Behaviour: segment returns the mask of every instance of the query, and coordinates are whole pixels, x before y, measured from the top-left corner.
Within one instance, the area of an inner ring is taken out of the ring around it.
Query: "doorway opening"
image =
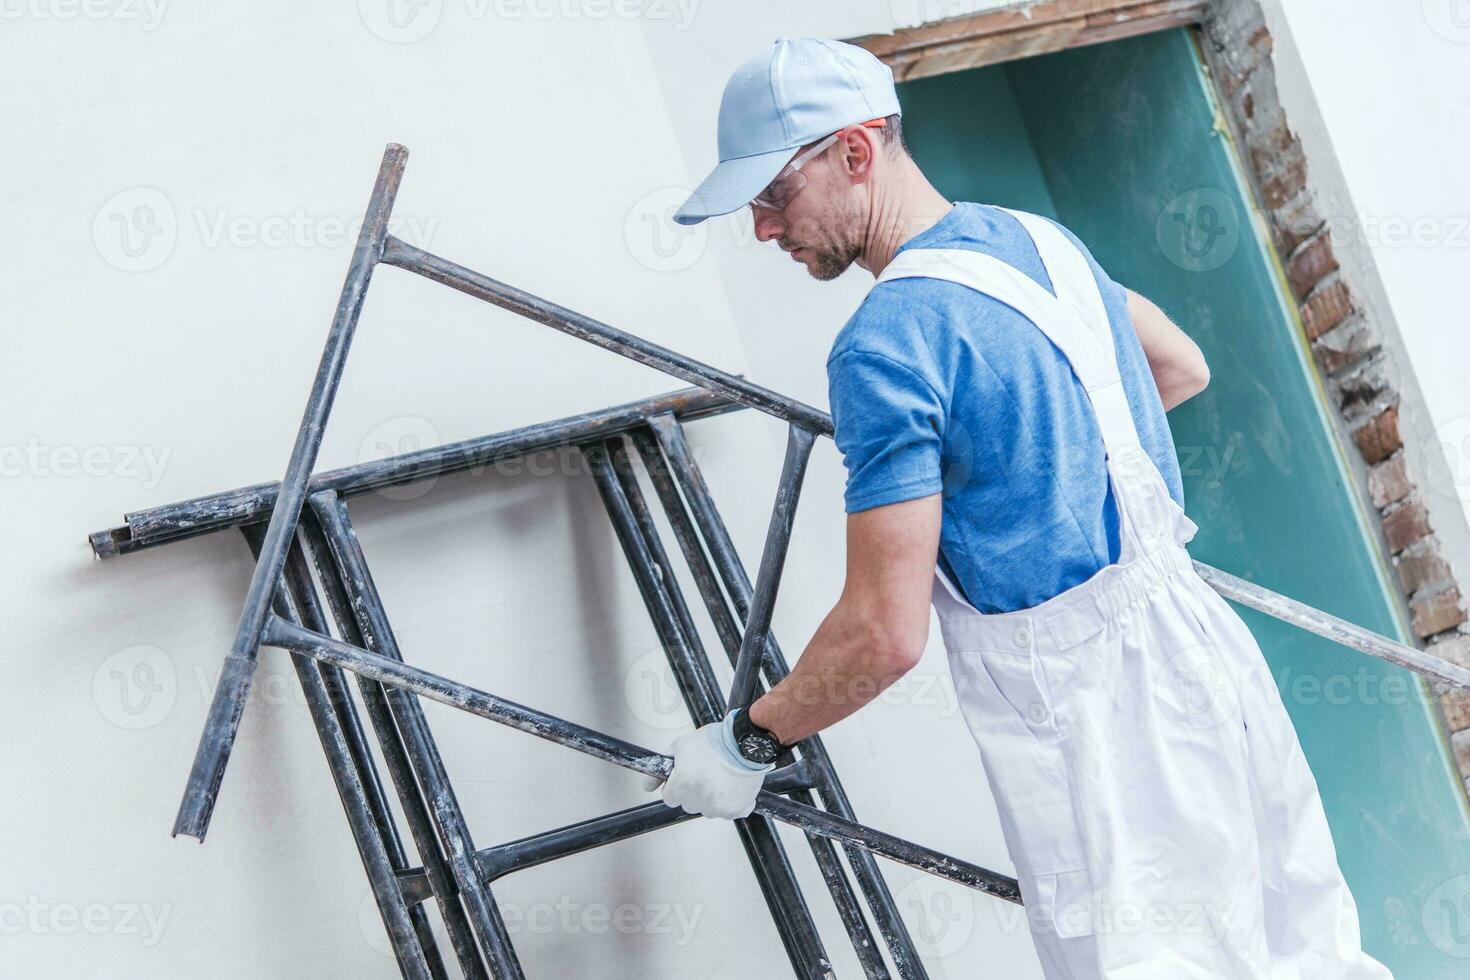
[[[901,82],[905,135],[916,160],[946,197],[1029,210],[1055,219],[1077,234],[1114,279],[1154,300],[1201,345],[1213,378],[1207,391],[1169,414],[1184,479],[1187,510],[1201,529],[1190,550],[1199,559],[1391,636],[1405,634],[1372,527],[1357,501],[1280,263],[1258,215],[1192,28],[1173,27],[1119,40]],[[1428,690],[1411,675],[1242,609],[1266,655],[1322,793],[1343,870],[1359,903],[1365,948],[1401,976],[1429,976],[1444,968],[1443,953],[1419,939],[1422,912],[1437,886],[1470,872],[1464,800]]]

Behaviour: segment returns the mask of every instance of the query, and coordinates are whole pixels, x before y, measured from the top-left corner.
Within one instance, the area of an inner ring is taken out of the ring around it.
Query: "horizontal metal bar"
[[[1470,690],[1470,670],[1427,652],[1397,642],[1334,616],[1278,594],[1196,560],[1193,565],[1201,578],[1223,597],[1309,632],[1322,636],[1338,644],[1411,670],[1439,683]]]
[[[271,616],[267,621],[264,642],[327,662],[390,686],[394,686],[660,780],[665,780],[672,769],[672,758],[401,662],[384,657]],[[811,833],[864,848],[876,854],[1020,905],[1020,895],[1016,880],[971,863],[763,790],[758,797],[756,811]]]
[[[556,859],[644,834],[663,827],[693,819],[698,815],[656,802],[615,812],[510,842],[478,850],[475,858],[487,881]],[[796,792],[810,788],[811,778],[804,762],[800,761],[772,772],[765,781],[766,789],[776,793]],[[421,902],[432,896],[431,885],[423,868],[408,868],[397,873],[398,881],[409,903]]]
[[[652,416],[669,411],[685,422],[741,409],[740,403],[700,388],[687,388],[631,403],[322,472],[312,477],[307,486],[307,495],[330,489],[345,498],[481,467],[573,443],[631,431]],[[96,557],[104,559],[187,538],[265,520],[272,514],[280,485],[278,481],[238,488],[126,514],[124,525],[91,533],[89,540]]]
[[[644,339],[437,256],[390,236],[382,259],[385,264],[398,266],[487,302],[679,378],[820,434],[831,435],[831,417],[818,409]]]

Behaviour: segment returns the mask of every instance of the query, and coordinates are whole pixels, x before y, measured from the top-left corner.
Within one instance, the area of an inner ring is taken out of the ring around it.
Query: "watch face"
[[[777,753],[776,747],[770,739],[753,733],[745,736],[739,741],[739,746],[742,756],[751,761],[762,764],[768,764],[775,760]]]

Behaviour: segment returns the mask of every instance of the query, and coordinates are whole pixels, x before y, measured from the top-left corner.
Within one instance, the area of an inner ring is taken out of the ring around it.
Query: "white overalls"
[[[1342,877],[1316,785],[1261,652],[1241,619],[1195,574],[1184,546],[1198,529],[1172,499],[1157,468],[1141,446],[1118,370],[1108,317],[1086,258],[1054,225],[1034,215],[1011,212],[1032,236],[1057,295],[992,256],[969,250],[911,249],[900,253],[877,280],[923,277],[955,281],[991,296],[1029,318],[1059,349],[1086,390],[1103,439],[1120,524],[1121,558],[1082,584],[1027,610],[983,615],[936,569],[935,605],[965,718],[979,746],[1046,977],[1118,980],[1383,980],[1390,971],[1361,950],[1357,907]]]

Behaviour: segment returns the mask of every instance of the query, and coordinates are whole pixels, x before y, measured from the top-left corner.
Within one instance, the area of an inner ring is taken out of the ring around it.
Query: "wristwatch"
[[[732,720],[732,727],[736,746],[742,757],[751,762],[761,765],[768,765],[773,763],[784,747],[772,733],[753,722],[750,718],[748,709],[742,708],[737,710]]]

